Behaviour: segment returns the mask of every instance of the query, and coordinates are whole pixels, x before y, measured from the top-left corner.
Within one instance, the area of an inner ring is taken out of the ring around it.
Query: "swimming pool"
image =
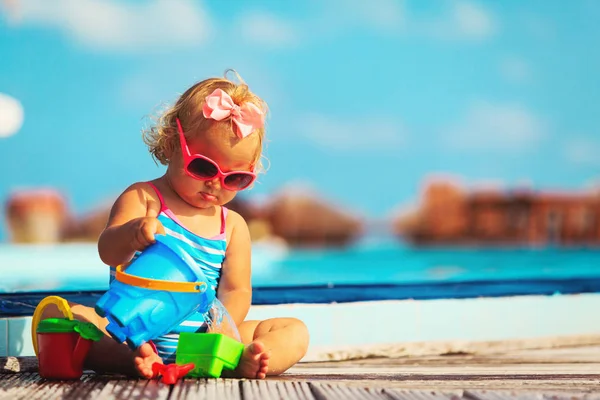
[[[332,349],[393,343],[484,341],[547,337],[570,335],[596,335],[599,329],[593,313],[600,307],[600,251],[591,249],[412,249],[400,243],[362,243],[347,250],[292,250],[261,244],[253,247],[253,303],[248,318],[296,317],[305,322],[311,334],[311,343],[307,359],[329,358]],[[91,306],[108,287],[108,269],[99,261],[94,244],[70,244],[57,246],[0,246],[0,355],[33,356],[30,337],[31,315],[40,299],[51,293]]]
[[[466,298],[520,295],[541,295],[600,292],[600,249],[529,249],[467,249],[445,248],[414,249],[397,242],[363,243],[348,249],[322,249],[288,250],[272,245],[258,244],[253,247],[253,304],[320,303],[381,300]],[[98,258],[96,246],[92,244],[67,244],[56,246],[28,246],[0,245],[0,316],[31,315],[35,304],[47,294],[58,292],[69,300],[91,305],[108,288],[108,269]]]

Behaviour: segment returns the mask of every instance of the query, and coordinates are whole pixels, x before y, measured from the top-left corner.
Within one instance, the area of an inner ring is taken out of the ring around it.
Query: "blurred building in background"
[[[593,190],[582,192],[547,192],[524,189],[507,190],[499,189],[476,189],[469,192],[456,183],[449,181],[435,181],[426,185],[419,207],[414,211],[397,218],[394,222],[394,233],[417,245],[434,244],[477,245],[488,244],[545,246],[552,245],[561,245],[570,246],[589,245],[600,246],[600,190]]]
[[[241,214],[248,223],[253,241],[274,241],[297,247],[339,247],[349,245],[362,234],[363,222],[349,212],[341,211],[340,207],[329,203],[315,194],[282,191],[264,205],[258,205],[245,200],[241,197],[237,197],[226,206]],[[110,210],[110,205],[101,206],[94,210],[83,215],[75,215],[69,209],[67,200],[61,193],[53,189],[17,190],[7,200],[5,208],[7,224],[11,243],[53,243],[79,241],[95,242],[106,225]]]
[[[483,188],[468,190],[458,183],[448,180],[436,180],[426,184],[417,208],[392,219],[389,223],[395,235],[415,245],[467,245],[600,246],[600,190],[573,192],[549,192],[520,188],[515,189]],[[247,220],[253,241],[277,241],[293,247],[343,247],[351,244],[364,233],[370,221],[343,210],[340,205],[328,202],[314,193],[282,190],[268,202],[260,205],[237,197],[227,206],[242,215]],[[95,242],[108,220],[110,206],[106,205],[80,216],[70,213],[66,197],[54,189],[19,190],[10,196],[5,206],[7,226],[12,243],[53,243],[75,241]]]
[[[62,230],[67,221],[68,211],[66,200],[58,191],[51,189],[39,189],[35,190],[24,190],[15,192],[6,203],[6,221],[10,236],[10,240],[15,243],[53,243],[61,240]]]

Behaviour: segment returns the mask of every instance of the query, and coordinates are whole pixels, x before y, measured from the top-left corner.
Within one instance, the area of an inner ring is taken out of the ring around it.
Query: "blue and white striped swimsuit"
[[[161,209],[158,219],[164,227],[166,235],[176,239],[178,243],[197,263],[206,277],[208,285],[216,291],[220,277],[222,264],[225,257],[226,245],[225,222],[228,210],[221,206],[221,227],[220,234],[211,238],[203,238],[186,229],[166,205],[161,193],[152,183],[148,182],[158,195],[161,205]],[[175,353],[180,332],[204,332],[207,326],[201,313],[195,313],[167,334],[153,340],[158,354],[166,364],[175,362]],[[110,283],[115,279],[115,269],[111,267]]]

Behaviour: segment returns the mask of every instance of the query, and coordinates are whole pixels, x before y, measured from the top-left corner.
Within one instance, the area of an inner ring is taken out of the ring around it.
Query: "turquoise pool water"
[[[417,249],[395,242],[363,243],[348,249],[289,250],[272,245],[258,244],[253,249],[254,304],[342,302],[362,300],[403,299],[427,299],[506,296],[514,295],[600,292],[600,249],[561,249],[555,248],[533,249],[477,249],[435,248]],[[14,305],[16,301],[24,304],[35,301],[44,294],[55,292],[67,293],[82,302],[91,302],[108,287],[108,269],[98,259],[95,244],[74,244],[55,246],[0,246],[0,314],[21,314],[29,312]]]

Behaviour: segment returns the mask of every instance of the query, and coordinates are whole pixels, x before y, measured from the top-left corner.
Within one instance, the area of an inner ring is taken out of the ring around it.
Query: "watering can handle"
[[[116,272],[115,279],[126,284],[147,289],[156,290],[175,292],[202,293],[206,291],[208,286],[206,282],[177,282],[151,279],[149,278],[145,278],[129,274],[123,271],[123,265],[116,266]]]
[[[43,311],[48,305],[52,304],[56,305],[66,318],[73,320],[73,315],[69,306],[68,302],[64,299],[58,296],[49,296],[41,300],[36,308],[32,318],[31,326],[32,342],[33,346],[36,356],[38,356],[38,351],[37,334],[36,330],[41,318]]]

